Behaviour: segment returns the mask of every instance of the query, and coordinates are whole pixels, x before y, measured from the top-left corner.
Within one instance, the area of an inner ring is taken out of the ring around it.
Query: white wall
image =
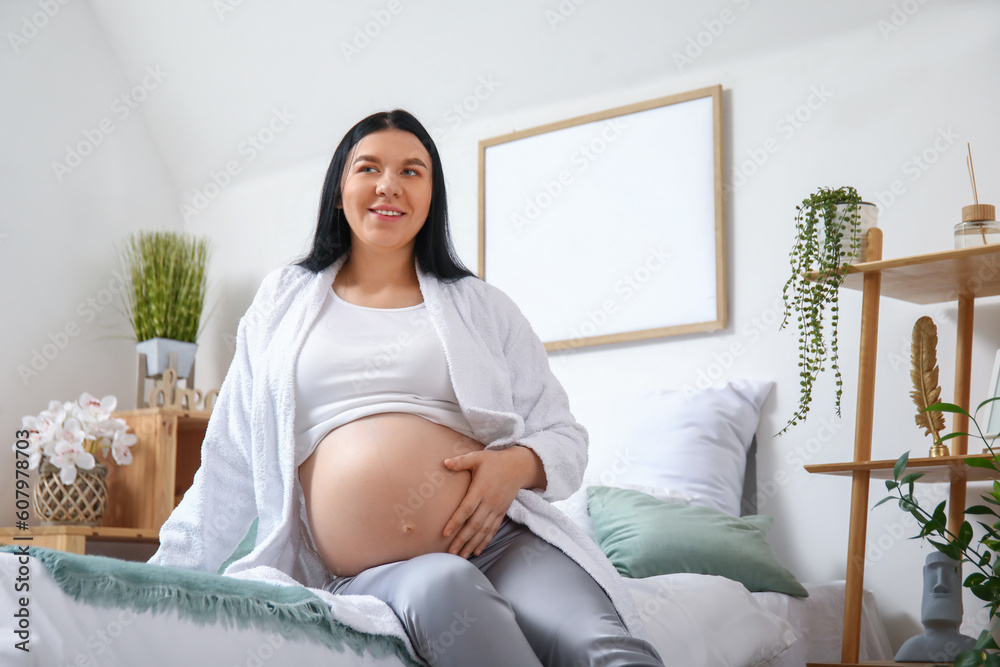
[[[0,87],[5,91],[0,113],[3,141],[0,162],[0,271],[3,325],[0,340],[3,351],[0,416],[5,436],[12,437],[22,415],[38,413],[51,399],[70,400],[84,391],[117,394],[131,407],[135,368],[131,331],[122,314],[113,245],[138,228],[176,227],[175,188],[140,113],[118,100],[142,80],[123,76],[103,33],[85,3],[54,4],[60,11],[46,23],[38,5],[26,2],[0,4],[0,25],[5,35],[0,53]],[[35,32],[24,29],[22,20],[40,13],[43,27]],[[11,40],[9,33],[20,34],[23,29],[31,39]],[[7,499],[10,481],[5,474],[1,487]],[[161,93],[150,78],[150,97]],[[4,470],[12,457],[4,446]],[[81,158],[67,157],[68,145]],[[4,516],[0,523],[9,524],[13,517]]]
[[[384,4],[338,10],[301,1],[286,11],[246,4],[220,19],[192,2],[150,8],[99,0],[70,3],[16,54],[0,45],[0,82],[20,103],[0,105],[4,142],[0,166],[0,276],[3,280],[5,375],[0,391],[0,420],[7,433],[53,398],[68,399],[85,390],[131,400],[134,360],[125,336],[129,328],[109,307],[92,322],[84,321],[77,304],[100,294],[112,278],[110,243],[131,230],[163,226],[209,235],[217,247],[211,269],[214,309],[199,350],[199,386],[218,386],[228,366],[236,323],[264,273],[303,254],[311,237],[320,185],[333,146],[350,124],[373,109],[405,105],[440,131],[457,249],[470,266],[475,266],[477,143],[480,139],[592,111],[719,83],[724,87],[730,325],[724,332],[586,349],[550,357],[580,419],[597,435],[621,429],[602,407],[607,392],[696,385],[703,376],[771,378],[778,381],[760,428],[760,511],[776,516],[770,540],[783,561],[805,582],[844,577],[849,481],[806,474],[802,464],[846,460],[852,456],[860,295],[843,294],[842,352],[845,387],[842,417],[832,414],[833,384],[829,374],[817,390],[812,417],[781,438],[773,438],[797,404],[795,332],[777,330],[795,204],[819,186],[852,185],[880,206],[886,258],[951,248],[951,228],[972,196],[964,165],[965,141],[974,144],[980,200],[997,203],[1000,193],[1000,131],[997,127],[1000,6],[984,1],[799,3],[580,3],[565,22],[550,23],[545,14],[560,3],[512,2],[503,12],[443,1],[410,6],[351,64],[336,48]],[[893,459],[906,450],[923,451],[931,443],[913,426],[907,361],[910,329],[920,314],[938,322],[944,399],[952,398],[955,308],[948,304],[926,307],[886,301],[882,309],[873,456]],[[867,586],[874,591],[895,645],[919,631],[920,568],[927,549],[893,506],[870,513]],[[61,183],[49,164],[107,112],[112,99],[141,81],[145,67],[158,65],[169,74],[135,115],[117,123],[114,134]],[[1000,345],[1000,309],[995,298],[978,304],[972,400],[982,398],[994,352]],[[177,208],[228,159],[240,159],[243,170],[205,210],[185,221]],[[264,127],[277,106],[296,116],[251,166],[237,149],[243,137]],[[37,377],[22,381],[16,369],[70,321],[82,329]],[[14,31],[39,5],[16,1],[0,7],[0,27]],[[448,109],[475,93],[481,76],[500,84],[460,120]],[[674,56],[700,35],[707,48],[681,68]],[[983,624],[978,601],[966,600],[967,632]],[[706,25],[728,9],[733,20],[709,39]],[[286,63],[299,42],[309,58]],[[913,157],[925,154],[931,164],[915,171]],[[872,484],[872,503],[881,496],[881,484]],[[888,200],[893,181],[904,193]],[[3,478],[0,497],[12,497]]]

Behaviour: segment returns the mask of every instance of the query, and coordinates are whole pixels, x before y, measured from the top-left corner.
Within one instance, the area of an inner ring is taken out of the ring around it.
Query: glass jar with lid
[[[1000,243],[1000,224],[996,220],[995,206],[990,204],[973,204],[962,208],[962,222],[954,226],[955,248],[961,248],[984,245],[994,243]]]

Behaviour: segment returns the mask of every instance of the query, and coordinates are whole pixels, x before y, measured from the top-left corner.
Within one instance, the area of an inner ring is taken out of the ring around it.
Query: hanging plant
[[[782,329],[794,316],[798,331],[800,394],[797,410],[779,434],[806,418],[811,405],[813,385],[829,359],[836,381],[836,414],[840,416],[842,381],[838,358],[839,290],[844,278],[843,269],[860,257],[861,199],[854,187],[829,188],[823,187],[805,199],[796,209],[796,238],[789,257],[793,273],[783,288],[784,314]],[[829,336],[825,336],[827,311],[829,314]]]

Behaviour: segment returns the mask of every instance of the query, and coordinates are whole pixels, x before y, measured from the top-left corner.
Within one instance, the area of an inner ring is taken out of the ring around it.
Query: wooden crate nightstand
[[[155,408],[145,408],[136,410],[116,412],[113,416],[124,419],[139,440],[132,448],[133,462],[126,466],[108,463],[109,504],[100,526],[158,530],[192,482],[194,475],[200,464],[200,452],[210,414],[203,411],[190,411]]]

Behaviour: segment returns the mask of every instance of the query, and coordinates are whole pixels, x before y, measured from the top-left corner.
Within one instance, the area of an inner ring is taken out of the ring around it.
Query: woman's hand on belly
[[[545,488],[545,476],[540,459],[528,447],[514,446],[503,450],[490,450],[476,451],[446,459],[443,464],[450,470],[456,471],[467,470],[472,473],[472,480],[464,498],[445,526],[444,537],[455,535],[448,549],[449,553],[460,555],[465,559],[473,554],[479,555],[494,537],[518,491],[522,488]]]
[[[431,552],[446,552],[452,540],[443,535],[445,525],[467,495],[473,474],[464,470],[449,470],[442,461],[484,449],[482,444],[441,425],[435,424],[415,415],[402,413],[380,413],[350,422],[328,433],[299,469],[311,534],[320,556],[330,571],[340,576],[350,576],[370,567]]]

